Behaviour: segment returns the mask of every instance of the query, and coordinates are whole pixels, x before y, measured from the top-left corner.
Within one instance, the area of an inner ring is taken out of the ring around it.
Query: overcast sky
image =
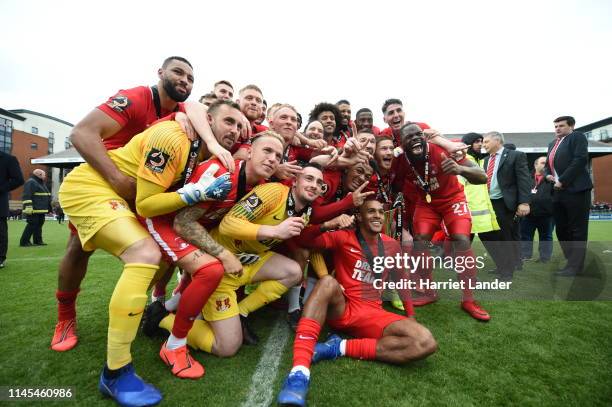
[[[216,80],[227,79],[237,88],[253,82],[261,87],[268,102],[280,101],[294,104],[305,117],[316,102],[349,99],[355,112],[363,106],[373,109],[377,126],[384,127],[380,106],[387,97],[402,98],[407,119],[426,122],[445,133],[498,130],[503,132],[552,131],[552,118],[566,114],[575,116],[579,126],[612,116],[612,0],[544,1],[331,1],[148,1],[50,1],[0,0],[0,107],[7,109],[23,108],[49,114],[74,123],[118,89],[157,83],[156,70],[167,55],[182,55],[194,65],[195,81],[192,100],[209,91]]]

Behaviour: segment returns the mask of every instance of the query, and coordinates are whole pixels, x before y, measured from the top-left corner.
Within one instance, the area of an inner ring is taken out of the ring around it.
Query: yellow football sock
[[[312,252],[310,258],[310,263],[312,266],[314,271],[319,278],[329,274],[327,268],[323,255],[319,252]]]
[[[250,294],[239,303],[239,313],[243,316],[248,316],[250,312],[252,312],[277,299],[289,289],[275,280],[268,280],[259,284],[256,290]]]
[[[132,263],[124,265],[123,272],[115,288],[109,304],[109,321],[107,345],[107,362],[109,369],[118,369],[131,362],[130,346],[136,335],[147,300],[147,289],[158,268],[157,265]]]

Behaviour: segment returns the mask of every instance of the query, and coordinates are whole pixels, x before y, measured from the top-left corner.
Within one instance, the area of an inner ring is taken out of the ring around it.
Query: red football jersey
[[[374,288],[374,280],[383,278],[385,274],[375,273],[362,250],[354,230],[340,230],[321,234],[309,246],[315,246],[319,249],[327,249],[333,251],[335,278],[344,289],[344,293],[349,300],[373,302],[381,306],[381,291]],[[394,257],[400,250],[398,242],[388,236],[380,234],[384,247],[384,256]],[[367,243],[373,256],[379,256],[377,241]]]
[[[453,198],[463,194],[463,187],[459,182],[457,176],[452,174],[447,174],[442,171],[443,154],[447,156],[451,155],[441,147],[427,142],[429,150],[429,191],[433,203],[447,200],[452,197]],[[399,164],[398,170],[405,175],[406,181],[404,184],[404,191],[410,191],[410,188],[405,184],[411,184],[416,189],[419,202],[426,202],[426,193],[419,185],[416,176],[407,161],[405,154],[403,154],[398,158]],[[424,180],[424,173],[425,161],[419,161],[413,165],[420,177]]]
[[[112,136],[104,140],[103,143],[107,150],[111,150],[124,146],[133,136],[142,132],[150,125],[157,120],[172,113],[171,111],[161,110],[161,117],[158,117],[153,99],[151,88],[143,86],[133,88],[120,90],[97,108],[109,116],[122,126],[121,130]],[[179,111],[185,112],[184,103],[178,103]]]
[[[217,225],[223,217],[234,205],[243,196],[238,196],[239,181],[240,175],[246,162],[242,160],[235,160],[236,169],[233,174],[230,174],[231,185],[231,189],[226,198],[222,201],[207,201],[196,204],[199,207],[206,209],[206,213],[198,220],[205,228],[209,229]],[[228,171],[217,158],[212,158],[199,164],[194,171],[190,180],[194,182],[199,179],[202,175],[211,165],[216,164],[220,167],[215,173],[213,177],[218,177],[224,174]],[[250,192],[253,187],[244,183],[244,194]]]

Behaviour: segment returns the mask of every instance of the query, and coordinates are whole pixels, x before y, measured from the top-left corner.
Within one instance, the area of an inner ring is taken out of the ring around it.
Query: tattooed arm
[[[178,235],[201,250],[219,259],[223,264],[226,274],[236,274],[240,275],[242,272],[242,265],[236,256],[213,239],[207,231],[197,220],[204,215],[206,209],[196,206],[191,206],[179,211],[175,218],[173,226]]]

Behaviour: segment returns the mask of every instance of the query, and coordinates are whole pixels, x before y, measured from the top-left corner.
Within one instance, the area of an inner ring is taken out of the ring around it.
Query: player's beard
[[[179,93],[175,88],[173,84],[170,80],[164,78],[163,83],[163,87],[165,91],[171,99],[177,102],[184,102],[190,96],[190,92],[188,92],[184,94]]]

